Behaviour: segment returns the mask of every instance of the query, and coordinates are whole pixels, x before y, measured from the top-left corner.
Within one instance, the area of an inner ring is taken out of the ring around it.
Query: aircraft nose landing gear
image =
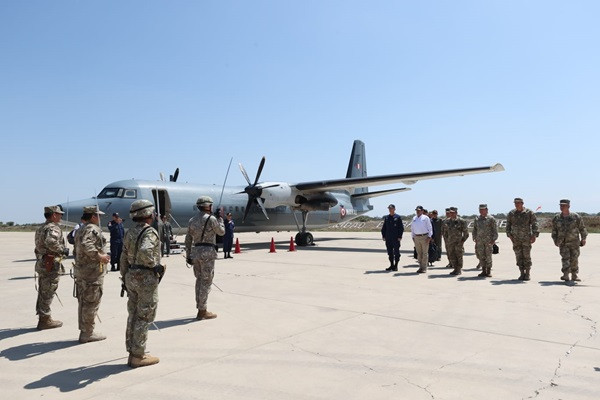
[[[313,235],[309,232],[299,232],[298,234],[297,232],[295,239],[295,243],[299,246],[309,246],[314,244],[314,240]]]

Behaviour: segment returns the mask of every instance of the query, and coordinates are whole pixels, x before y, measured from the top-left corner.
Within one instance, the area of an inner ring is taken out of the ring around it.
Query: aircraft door
[[[152,189],[152,193],[156,210],[157,213],[162,216],[171,214],[171,204],[169,196],[167,190],[163,189]]]

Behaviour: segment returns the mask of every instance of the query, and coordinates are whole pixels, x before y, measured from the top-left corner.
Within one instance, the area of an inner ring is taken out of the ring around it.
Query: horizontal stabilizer
[[[371,192],[360,193],[352,195],[352,199],[360,199],[376,197],[390,194],[400,192],[412,190],[409,188],[398,188],[396,189],[383,190],[379,191]]]

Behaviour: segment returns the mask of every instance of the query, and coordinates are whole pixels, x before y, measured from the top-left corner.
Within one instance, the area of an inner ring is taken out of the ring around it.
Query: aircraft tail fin
[[[355,140],[353,144],[352,152],[351,153],[347,171],[346,178],[360,178],[367,177],[367,170],[366,159],[365,144],[360,140]],[[367,186],[362,188],[357,188],[354,190],[354,194],[364,193],[368,192]]]

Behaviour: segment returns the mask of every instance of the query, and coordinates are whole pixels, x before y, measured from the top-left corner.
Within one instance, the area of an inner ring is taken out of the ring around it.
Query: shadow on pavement
[[[460,281],[469,281],[480,280],[484,280],[487,278],[483,277],[473,276],[465,277],[467,276],[462,276],[457,279]]]
[[[117,374],[130,370],[124,361],[124,364],[100,365],[68,369],[56,372],[46,376],[37,381],[28,384],[23,387],[26,389],[38,389],[48,387],[56,387],[62,392],[69,392],[83,388],[93,383]]]
[[[368,270],[363,273],[366,274],[387,274],[393,271],[387,271],[384,269],[380,269],[382,270]]]
[[[492,285],[498,286],[499,285],[517,285],[524,284],[527,282],[516,279],[509,279],[507,280],[499,280],[491,281]]]
[[[0,329],[0,340],[2,340],[22,335],[28,333],[35,332],[38,330],[35,328],[17,328],[15,329]]]
[[[71,341],[44,342],[30,343],[6,349],[0,352],[0,356],[8,359],[12,361],[28,359],[33,357],[74,346],[79,344],[79,342],[75,340],[69,340]]]
[[[458,277],[455,275],[451,275],[448,273],[444,274],[433,274],[428,276],[430,280],[431,279],[448,278],[454,278]]]
[[[175,319],[171,320],[161,321],[155,321],[154,323],[158,328],[159,329],[164,329],[172,327],[177,326],[185,325],[190,323],[197,322],[196,318],[190,317],[187,318]],[[151,330],[156,330],[156,328],[152,323],[149,328]]]
[[[36,259],[23,259],[19,260],[14,260],[12,261],[16,263],[29,262],[35,262],[38,260]]]
[[[579,285],[577,284],[572,281],[541,281],[538,283],[542,286],[582,286],[584,285]]]
[[[417,276],[422,274],[417,274],[416,271],[412,271],[414,272],[400,272],[394,273],[393,277],[406,276]]]

